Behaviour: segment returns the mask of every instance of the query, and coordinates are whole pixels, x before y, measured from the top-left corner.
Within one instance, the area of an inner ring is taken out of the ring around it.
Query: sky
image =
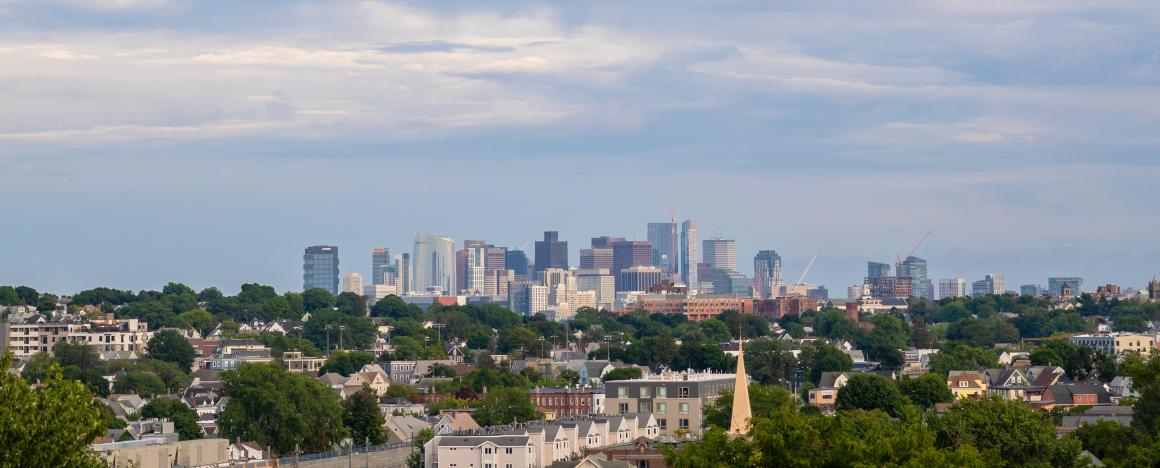
[[[98,286],[156,290],[170,280],[234,293],[244,281],[300,290],[302,250],[312,244],[339,245],[343,270],[369,275],[372,246],[409,251],[417,230],[529,249],[544,230],[558,230],[576,256],[594,235],[646,238],[646,222],[669,220],[666,205],[700,224],[701,237],[734,237],[743,274],[756,250],[775,249],[784,257],[785,278],[796,280],[813,254],[819,257],[805,281],[823,284],[839,297],[865,274],[866,260],[891,261],[933,231],[916,255],[929,259],[931,277],[979,279],[988,272],[1005,273],[1009,289],[1055,276],[1084,276],[1086,290],[1107,282],[1141,288],[1160,268],[1160,3],[1153,0],[1011,0],[556,2],[346,1],[0,0],[0,282],[64,294]]]

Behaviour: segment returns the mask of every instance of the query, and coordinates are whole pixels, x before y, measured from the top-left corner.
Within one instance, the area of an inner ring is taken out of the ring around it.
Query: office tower
[[[943,278],[939,280],[939,299],[962,297],[966,295],[966,280],[962,278]]]
[[[463,287],[461,289],[467,291],[468,294],[484,294],[486,290],[486,257],[487,247],[471,247],[466,250],[465,275]]]
[[[580,261],[579,268],[588,269],[602,268],[612,270],[613,266],[613,248],[592,248],[590,249],[580,249]]]
[[[618,292],[627,291],[647,291],[653,286],[659,284],[666,279],[664,271],[660,268],[649,266],[633,266],[628,268],[621,270],[616,273],[616,289]]]
[[[1082,290],[1083,278],[1079,277],[1052,277],[1048,279],[1048,289],[1051,296],[1059,298],[1068,298],[1078,296]],[[1069,294],[1065,296],[1063,291],[1065,284],[1070,289]]]
[[[697,229],[696,222],[692,220],[687,220],[681,223],[681,229],[679,246],[679,259],[681,279],[687,287],[690,293],[695,294],[698,286],[697,267],[699,262],[697,251]]]
[[[414,291],[412,263],[410,254],[406,253],[400,253],[395,256],[395,268],[396,272],[395,285],[399,295],[405,295]]]
[[[625,269],[637,266],[652,266],[652,245],[647,241],[624,241],[612,244],[613,256],[613,272],[619,272]]]
[[[615,279],[608,268],[595,268],[587,269],[583,268],[576,271],[577,289],[580,291],[594,291],[596,294],[596,307],[611,310],[615,302],[616,296]]]
[[[611,248],[614,244],[627,241],[622,237],[600,236],[602,237],[597,237],[591,238],[591,248]]]
[[[334,246],[311,246],[305,249],[303,259],[303,286],[304,290],[316,288],[324,289],[336,295],[339,293],[339,267],[338,248]]]
[[[558,268],[549,268],[541,271],[539,279],[541,284],[548,288],[549,297],[548,304],[555,305],[561,302],[566,302],[566,293],[567,283],[571,276],[570,271]],[[560,286],[564,286],[564,296],[560,295]]]
[[[364,290],[363,278],[362,278],[360,273],[356,272],[350,272],[341,276],[341,292],[349,292],[362,295]]]
[[[1005,293],[1005,285],[1003,275],[999,274],[987,274],[983,280],[975,281],[972,285],[972,297],[979,297],[990,294],[1000,295]]]
[[[651,258],[651,265],[664,269],[667,274],[671,276],[677,273],[677,257],[676,253],[677,227],[676,223],[671,222],[667,223],[662,222],[660,223],[647,223],[647,240],[652,245]]]
[[[806,295],[807,297],[815,299],[824,303],[829,300],[828,289],[824,286],[818,286],[815,288],[807,290]]]
[[[736,255],[736,244],[734,239],[713,238],[703,241],[703,260],[714,268],[733,271],[737,270]]]
[[[928,276],[928,266],[926,260],[915,256],[909,256],[898,265],[898,270],[897,275],[900,279],[905,278],[910,278],[912,295],[915,297],[927,299],[933,299],[933,291],[930,290],[930,282]]]
[[[506,247],[495,247],[490,245],[486,247],[484,264],[486,272],[504,271],[508,269],[506,261],[507,253],[508,251]]]
[[[513,270],[516,276],[526,278],[528,278],[528,259],[525,252],[521,250],[510,250],[506,252],[505,261],[507,268]]]
[[[762,299],[772,299],[778,294],[778,290],[782,284],[781,275],[781,257],[773,250],[760,250],[754,258],[755,286],[755,295]]]
[[[445,236],[430,236],[420,231],[416,236],[414,245],[413,256],[414,271],[413,276],[414,290],[421,293],[430,293],[449,294],[454,292],[456,278],[455,274],[456,270],[453,238]]]
[[[380,247],[372,248],[372,285],[388,284],[387,273],[393,269],[391,254],[389,248]]]
[[[547,268],[555,268],[568,269],[568,249],[566,241],[560,241],[556,231],[544,231],[544,240],[535,242],[535,271],[537,274]]]
[[[1045,295],[1046,289],[1042,285],[1036,284],[1028,284],[1026,285],[1020,285],[1020,296],[1026,296],[1037,297]]]
[[[378,301],[390,295],[400,295],[395,285],[385,284],[380,285],[366,285],[364,288],[363,294],[367,299],[367,306],[373,306]]]
[[[484,240],[464,240],[464,248],[455,252],[456,270],[456,285],[453,291],[462,291],[472,289],[469,284],[470,268],[468,264],[468,259],[469,251],[476,248],[489,247]],[[482,266],[485,261],[485,255],[479,255],[478,262]],[[478,279],[482,282],[482,275]]]
[[[867,277],[874,278],[891,276],[891,267],[889,264],[870,261],[868,264],[868,270]]]

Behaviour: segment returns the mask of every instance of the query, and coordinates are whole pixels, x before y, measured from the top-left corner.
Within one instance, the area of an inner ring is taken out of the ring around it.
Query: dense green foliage
[[[198,416],[196,412],[179,399],[156,398],[141,408],[140,414],[141,418],[168,418],[174,423],[175,429],[178,433],[180,440],[200,439],[205,435],[198,424]]]
[[[92,403],[92,396],[81,383],[64,379],[58,366],[50,366],[43,378],[41,387],[34,391],[28,382],[6,371],[0,371],[0,468],[67,466],[72,467],[104,467],[104,463],[88,450],[88,443],[106,430],[100,412]],[[5,353],[0,359],[0,369],[7,369],[11,362],[11,354]]]
[[[297,448],[305,452],[328,450],[349,434],[343,423],[342,406],[336,393],[315,379],[304,375],[290,373],[277,364],[243,364],[240,369],[222,372],[223,394],[231,398],[219,419],[219,430],[224,438],[257,441],[259,445],[272,447],[278,454],[290,454]]]
[[[155,333],[148,343],[148,357],[154,359],[172,363],[182,369],[191,370],[196,352],[187,340],[177,332],[173,330],[164,330]]]
[[[531,402],[529,392],[522,388],[508,387],[489,390],[484,399],[479,402],[477,409],[472,415],[476,422],[482,426],[496,425],[512,423],[514,421],[523,422],[544,417]]]
[[[384,427],[385,419],[378,406],[378,399],[371,390],[364,388],[345,399],[342,404],[342,419],[344,424],[350,431],[350,435],[354,443],[376,445],[385,443],[387,439]]]

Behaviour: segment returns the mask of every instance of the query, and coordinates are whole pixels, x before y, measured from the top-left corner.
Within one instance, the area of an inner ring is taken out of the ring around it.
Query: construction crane
[[[819,254],[814,254],[804,271],[795,285],[804,285],[804,279],[814,264]]]
[[[677,238],[676,215],[675,210],[668,205],[666,201],[662,201],[663,206],[670,217],[671,223],[671,232],[670,253],[668,261],[668,274],[674,274],[677,272],[676,263]]]
[[[920,239],[909,252],[906,257],[901,257],[896,255],[897,259],[896,270],[897,271],[901,272],[901,268],[904,261],[904,258],[908,258],[914,255],[914,254],[927,239],[932,232],[931,230],[928,230]]]

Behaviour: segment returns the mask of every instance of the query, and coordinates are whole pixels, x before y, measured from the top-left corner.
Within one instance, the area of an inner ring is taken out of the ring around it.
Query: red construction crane
[[[901,270],[901,266],[904,260],[904,258],[908,258],[914,255],[914,254],[926,240],[932,232],[931,230],[928,230],[914,246],[909,252],[906,257],[898,257],[896,266],[898,270]]]

